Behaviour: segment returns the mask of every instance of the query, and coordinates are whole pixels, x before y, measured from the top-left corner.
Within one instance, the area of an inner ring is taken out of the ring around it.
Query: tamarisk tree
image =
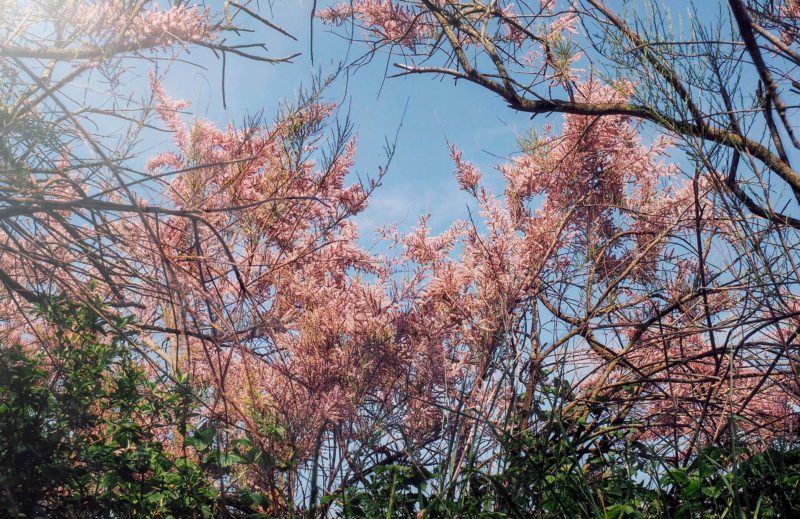
[[[800,180],[794,168],[798,3],[732,1],[694,9],[684,33],[670,33],[671,7],[618,9],[598,0],[525,2],[433,0],[359,0],[319,7],[321,21],[368,45],[367,59],[385,53],[403,76],[444,76],[476,84],[518,111],[551,119],[519,142],[519,153],[496,167],[502,187],[493,191],[469,150],[451,146],[455,179],[479,212],[436,235],[425,217],[407,234],[384,228],[385,254],[364,248],[354,216],[364,211],[384,172],[362,182],[353,178],[357,137],[324,96],[324,80],[269,122],[259,119],[225,127],[189,114],[190,104],[171,98],[161,63],[183,60],[191,49],[280,66],[293,58],[267,55],[265,46],[238,39],[249,29],[277,38],[292,38],[253,2],[158,6],[149,2],[73,2],[51,1],[0,3],[0,285],[0,334],[12,365],[26,367],[40,394],[47,379],[62,383],[57,360],[28,366],[19,351],[41,359],[71,344],[89,344],[101,354],[107,334],[131,378],[180,392],[182,409],[163,411],[177,421],[144,436],[159,459],[190,460],[191,475],[206,477],[199,509],[228,514],[395,516],[501,513],[516,517],[610,515],[610,501],[655,515],[684,512],[690,471],[703,459],[717,464],[702,476],[737,473],[738,462],[795,447],[799,416],[797,281]],[[83,320],[59,314],[61,323],[89,322],[92,333],[53,331],[46,309],[65,299],[75,312],[90,308]],[[750,503],[735,495],[722,509],[782,508],[786,494],[765,490]],[[113,429],[98,408],[87,437]],[[149,402],[137,400],[136,412],[120,414],[131,423],[143,422]],[[170,136],[157,152],[141,151],[159,129]],[[703,496],[702,507],[717,506],[719,494]],[[117,393],[97,390],[108,401],[117,402]]]
[[[438,296],[450,319],[463,315],[458,336],[446,340],[460,373],[460,394],[444,419],[454,424],[445,479],[453,490],[475,469],[501,472],[513,458],[507,442],[563,438],[578,452],[602,459],[650,458],[680,468],[696,463],[699,448],[760,449],[794,443],[797,429],[797,269],[798,190],[796,124],[797,2],[644,3],[595,1],[561,2],[386,1],[356,0],[323,9],[318,18],[368,50],[365,59],[386,56],[400,76],[446,77],[475,84],[505,101],[511,110],[554,119],[522,142],[519,156],[497,168],[507,184],[503,193],[494,195],[481,185],[482,173],[453,148],[459,186],[475,197],[483,218],[437,239],[452,244],[459,235],[464,251],[420,254],[414,261],[430,269],[426,297]],[[542,502],[522,497],[526,513],[544,510]],[[633,461],[630,470],[657,474]]]

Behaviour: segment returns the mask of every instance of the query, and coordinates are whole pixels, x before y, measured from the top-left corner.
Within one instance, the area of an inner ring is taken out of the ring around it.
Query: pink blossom
[[[451,159],[455,162],[456,168],[456,176],[460,188],[466,191],[475,192],[482,176],[479,170],[471,162],[463,161],[462,158],[462,152],[452,145],[451,146]]]
[[[202,10],[197,6],[173,6],[162,12],[155,3],[150,9],[143,9],[138,12],[133,12],[116,2],[96,2],[94,3],[79,3],[77,7],[67,12],[67,17],[74,26],[76,31],[92,38],[101,40],[109,44],[113,43],[129,48],[147,48],[158,47],[165,48],[176,43],[187,42],[212,41],[216,30],[212,24],[207,10]]]

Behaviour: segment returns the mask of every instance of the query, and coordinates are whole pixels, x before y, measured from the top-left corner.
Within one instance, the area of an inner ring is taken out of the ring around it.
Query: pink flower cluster
[[[235,407],[239,420],[256,420],[268,416],[287,432],[275,451],[303,459],[311,455],[319,430],[345,423],[354,428],[350,434],[369,436],[373,424],[359,416],[366,406],[390,418],[402,408],[405,416],[416,416],[410,431],[421,435],[438,413],[422,403],[443,383],[442,340],[422,313],[415,311],[416,288],[392,282],[392,262],[368,254],[357,243],[358,227],[348,218],[366,207],[366,193],[361,184],[345,182],[354,161],[355,141],[351,141],[323,170],[311,159],[319,141],[315,131],[334,109],[332,105],[312,104],[271,126],[223,130],[202,119],[185,126],[179,113],[187,105],[167,98],[156,81],[157,112],[173,134],[174,150],[158,154],[147,165],[153,175],[177,171],[168,184],[169,205],[177,211],[194,211],[202,221],[177,214],[152,223],[160,228],[160,242],[152,243],[141,225],[123,224],[132,257],[146,258],[153,277],[161,276],[160,258],[165,257],[176,279],[167,281],[179,285],[183,303],[200,329],[225,337],[224,347],[196,338],[176,343],[183,369],[218,392],[220,410]],[[140,321],[163,319],[157,310],[165,303],[157,293],[141,299]]]
[[[402,6],[393,0],[355,0],[348,3],[342,3],[328,8],[319,13],[319,18],[325,23],[339,26],[353,19],[374,36],[400,44],[407,47],[411,47],[420,42],[433,36],[433,25],[428,19],[428,15],[423,14],[418,10],[408,6]]]
[[[797,25],[800,20],[800,1],[796,0],[786,0],[785,5],[781,5],[778,9],[778,16],[784,19],[789,24],[794,24],[794,30],[792,30],[785,28],[781,31],[781,39],[785,44],[789,45],[795,42],[798,36],[797,31]]]
[[[80,3],[66,14],[76,33],[82,37],[91,39],[93,44],[116,45],[126,48],[140,49],[157,47],[165,48],[178,43],[212,41],[217,30],[212,23],[207,9],[201,9],[197,6],[179,5],[161,11],[156,2],[149,8],[142,8],[136,13],[118,3],[101,1],[92,3]]]

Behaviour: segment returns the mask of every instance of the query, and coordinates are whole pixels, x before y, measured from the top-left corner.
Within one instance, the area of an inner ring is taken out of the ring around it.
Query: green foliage
[[[360,486],[349,488],[334,496],[327,496],[322,503],[342,512],[343,517],[364,518],[380,517],[393,518],[569,518],[634,519],[657,518],[696,519],[800,517],[800,449],[774,447],[755,453],[739,449],[733,457],[730,448],[710,447],[701,450],[687,467],[668,466],[667,457],[655,455],[646,444],[626,440],[623,434],[616,444],[594,449],[581,448],[581,438],[566,434],[554,418],[550,430],[504,438],[502,451],[497,454],[503,468],[495,471],[472,469],[464,470],[456,481],[444,486],[438,474],[423,468],[400,465],[379,466]]]
[[[674,518],[757,517],[761,518],[800,517],[800,450],[785,450],[773,448],[750,455],[746,452],[739,452],[744,461],[735,461],[726,449],[711,447],[703,450],[688,467],[674,468],[669,472],[674,503]]]
[[[186,391],[177,383],[148,378],[132,350],[136,338],[127,330],[130,323],[122,319],[107,323],[93,308],[54,302],[41,310],[53,330],[47,355],[29,356],[17,344],[0,347],[0,506],[7,517],[210,517],[218,514],[217,491],[201,467],[185,456],[174,456],[167,452],[159,436],[174,434],[174,425],[185,420]]]
[[[424,469],[398,464],[380,465],[376,467],[365,488],[350,487],[339,496],[328,496],[323,499],[323,505],[333,504],[341,509],[343,516],[355,518],[367,518],[376,517],[393,518],[414,517],[417,510],[436,510],[438,502],[428,497],[428,483],[433,477],[432,473]]]

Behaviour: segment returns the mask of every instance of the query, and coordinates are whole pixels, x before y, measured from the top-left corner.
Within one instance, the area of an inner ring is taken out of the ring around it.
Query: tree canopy
[[[224,82],[229,58],[253,66],[287,67],[298,55],[275,56],[269,42],[297,38],[278,23],[282,6],[249,1],[190,2],[29,0],[0,2],[0,502],[9,517],[784,517],[800,514],[800,356],[800,259],[799,84],[800,3],[795,0],[734,0],[707,2],[564,0],[356,0],[308,5],[312,53],[323,37],[344,37],[352,50],[329,75],[319,74],[278,112],[220,126],[169,93],[170,66],[195,60],[200,50],[221,58],[222,104],[237,86]],[[439,233],[424,215],[410,232],[386,224],[375,236],[365,236],[358,225],[385,176],[404,173],[388,167],[403,137],[386,145],[386,163],[372,175],[358,175],[355,125],[328,92],[340,81],[366,80],[376,59],[386,61],[384,81],[452,78],[438,88],[471,90],[475,102],[500,97],[509,111],[531,115],[530,127],[511,156],[495,160],[493,172],[475,162],[481,151],[451,142],[452,175],[472,209]]]

